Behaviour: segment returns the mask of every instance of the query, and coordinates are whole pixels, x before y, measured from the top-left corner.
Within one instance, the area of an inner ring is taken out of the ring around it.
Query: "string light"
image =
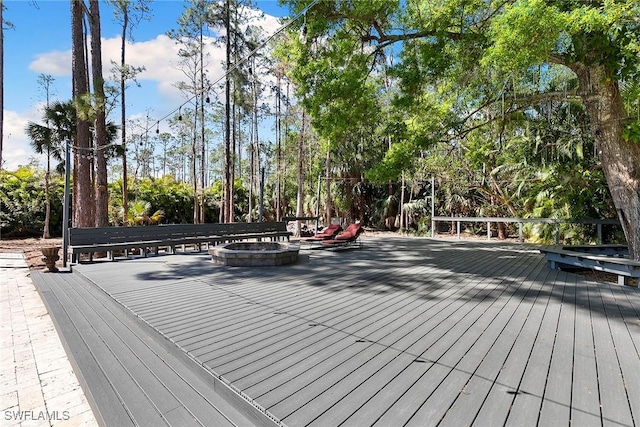
[[[301,26],[300,35],[301,42],[306,42],[307,31],[306,14],[306,10],[304,13],[303,21],[303,25]]]

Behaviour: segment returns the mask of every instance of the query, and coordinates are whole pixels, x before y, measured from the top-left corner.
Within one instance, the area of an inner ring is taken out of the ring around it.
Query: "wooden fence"
[[[603,233],[602,229],[603,225],[616,225],[620,226],[619,220],[615,219],[566,219],[544,218],[533,218],[529,219],[521,218],[483,217],[457,217],[435,216],[432,219],[431,235],[435,238],[435,232],[438,222],[456,222],[457,236],[459,240],[461,229],[461,223],[486,223],[487,227],[487,239],[491,241],[491,223],[517,223],[519,230],[519,243],[523,243],[524,239],[523,234],[523,225],[526,223],[538,223],[555,224],[555,243],[559,245],[560,237],[560,224],[574,224],[597,225],[597,230],[598,244],[602,244],[603,238]]]

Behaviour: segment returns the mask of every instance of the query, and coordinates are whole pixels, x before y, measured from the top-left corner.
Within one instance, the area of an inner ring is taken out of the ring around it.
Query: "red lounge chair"
[[[355,223],[349,225],[345,230],[333,239],[325,240],[321,242],[325,247],[329,247],[342,246],[353,244],[357,242],[360,235],[364,230],[361,225],[362,224]]]
[[[331,224],[322,231],[317,233],[312,237],[302,239],[302,241],[309,242],[321,241],[331,239],[336,237],[341,230],[342,232],[342,227],[338,224]]]

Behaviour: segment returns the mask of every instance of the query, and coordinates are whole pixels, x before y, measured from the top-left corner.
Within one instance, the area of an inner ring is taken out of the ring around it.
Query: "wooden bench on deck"
[[[625,251],[620,245],[612,245],[590,246],[582,245],[584,246],[553,246],[540,249],[547,259],[549,268],[559,270],[576,267],[616,274],[618,279],[618,284],[630,286],[638,286],[637,281],[635,284],[630,280],[633,278],[640,280],[640,262],[623,257]]]
[[[69,228],[69,243],[71,251],[71,262],[78,262],[80,254],[89,254],[89,260],[93,259],[93,253],[107,252],[107,258],[114,259],[114,251],[123,251],[126,258],[131,250],[139,250],[145,258],[150,251],[158,253],[161,247],[170,253],[174,253],[176,246],[182,246],[184,251],[187,245],[192,246],[198,251],[202,250],[202,245],[216,244],[228,242],[255,239],[260,240],[264,239],[275,240],[289,239],[290,235],[286,228],[286,224],[279,222],[260,222],[256,223],[236,223],[178,224],[151,226],[84,228]]]

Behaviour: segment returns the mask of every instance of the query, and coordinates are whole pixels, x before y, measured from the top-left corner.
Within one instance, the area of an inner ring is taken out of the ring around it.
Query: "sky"
[[[11,23],[13,28],[4,30],[4,112],[3,169],[14,170],[20,165],[26,165],[33,158],[43,161],[32,150],[24,130],[29,121],[41,123],[47,94],[38,81],[39,75],[49,75],[54,78],[50,90],[50,101],[67,101],[71,99],[71,25],[70,2],[66,0],[4,0],[4,20]],[[133,41],[126,47],[127,63],[134,66],[144,66],[146,70],[137,77],[140,88],[132,84],[127,91],[127,117],[132,118],[142,118],[148,116],[153,123],[171,113],[186,100],[173,85],[186,78],[176,66],[178,46],[166,36],[167,31],[177,28],[177,20],[189,2],[162,0],[157,0],[151,3],[151,20],[142,22],[133,29]],[[111,75],[111,60],[120,62],[120,24],[113,18],[113,12],[108,3],[100,2],[103,61],[103,74],[106,79]],[[254,5],[265,14],[260,20],[266,32],[270,35],[282,26],[279,19],[290,15],[287,8],[279,6],[277,0],[254,0]],[[224,75],[221,62],[224,57],[224,49],[210,46],[209,80],[214,81]],[[120,113],[118,112],[108,119],[118,123]]]

